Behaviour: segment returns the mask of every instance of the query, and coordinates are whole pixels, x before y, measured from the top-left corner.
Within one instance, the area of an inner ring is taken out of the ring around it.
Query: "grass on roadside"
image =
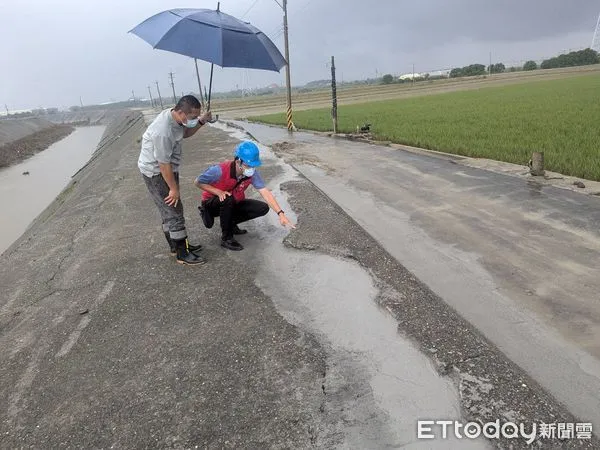
[[[354,132],[357,125],[372,123],[371,130],[375,139],[468,156],[486,158],[526,165],[533,151],[544,151],[546,169],[568,175],[600,181],[600,75],[589,75],[565,79],[539,82],[403,99],[338,107],[339,129],[345,133]],[[332,131],[330,108],[294,112],[294,122],[299,128],[323,131]],[[249,118],[250,120],[274,124],[285,124],[285,117],[282,113]]]

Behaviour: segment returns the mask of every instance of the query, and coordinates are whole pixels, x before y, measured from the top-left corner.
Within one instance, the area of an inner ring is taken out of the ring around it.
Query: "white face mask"
[[[247,177],[252,177],[254,175],[255,171],[255,169],[253,168],[248,168],[243,170],[243,175]]]
[[[188,128],[194,128],[198,125],[199,119],[197,118],[195,119],[187,119],[187,121],[184,125]]]

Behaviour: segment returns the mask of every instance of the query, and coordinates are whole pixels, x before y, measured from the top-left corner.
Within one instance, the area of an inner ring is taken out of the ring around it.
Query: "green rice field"
[[[371,122],[371,131],[375,139],[473,157],[486,158],[524,165],[528,162],[533,151],[544,151],[546,170],[600,182],[600,76],[595,74],[561,79],[474,90],[351,105],[338,107],[339,131],[345,133],[356,132],[356,126]],[[294,112],[294,123],[298,128],[330,132],[333,128],[330,108]],[[285,114],[249,117],[249,120],[273,124],[285,124]]]

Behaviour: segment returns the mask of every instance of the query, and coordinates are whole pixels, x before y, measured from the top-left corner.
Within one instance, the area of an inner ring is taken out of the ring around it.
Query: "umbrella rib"
[[[174,31],[176,25],[183,20],[187,20],[194,21],[200,23],[200,22],[194,20],[194,19],[180,15],[169,9],[168,13],[174,15],[174,16],[179,18],[179,21],[168,30],[156,43],[153,47],[155,50],[159,44],[168,36]],[[204,24],[204,25],[216,28],[218,28],[210,24]]]
[[[172,11],[168,11],[172,14],[179,18],[180,20],[167,31],[156,43],[153,47],[155,50],[161,42],[174,31],[177,25],[183,20],[185,20],[185,18],[179,15],[172,12]]]

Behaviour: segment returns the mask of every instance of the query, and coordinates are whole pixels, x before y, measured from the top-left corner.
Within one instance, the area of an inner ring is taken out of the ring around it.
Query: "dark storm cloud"
[[[416,1],[394,0],[289,0],[289,10],[292,80],[295,84],[328,77],[327,61],[335,54],[339,72],[338,77],[346,80],[409,71],[414,63],[418,70],[431,70],[479,61],[485,63],[491,51],[496,61],[505,61],[554,56],[558,52],[590,45],[600,6],[596,1],[517,0],[426,0]],[[155,50],[127,31],[150,15],[175,7],[215,8],[216,1],[202,0],[110,0],[86,2],[71,0],[0,0],[0,106],[6,103],[13,109],[43,106],[67,106],[78,103],[80,94],[88,103],[127,99],[133,89],[137,96],[147,95],[147,87],[159,81],[163,95],[168,92],[167,72],[175,71],[177,95],[197,88],[193,64],[188,58]],[[267,33],[283,52],[283,37],[281,31],[282,11],[274,0],[221,0],[221,10],[238,17],[247,14],[245,18]],[[216,69],[214,86],[216,90],[284,83],[284,70],[280,73],[226,69]],[[207,80],[209,65],[201,63],[202,80]]]

